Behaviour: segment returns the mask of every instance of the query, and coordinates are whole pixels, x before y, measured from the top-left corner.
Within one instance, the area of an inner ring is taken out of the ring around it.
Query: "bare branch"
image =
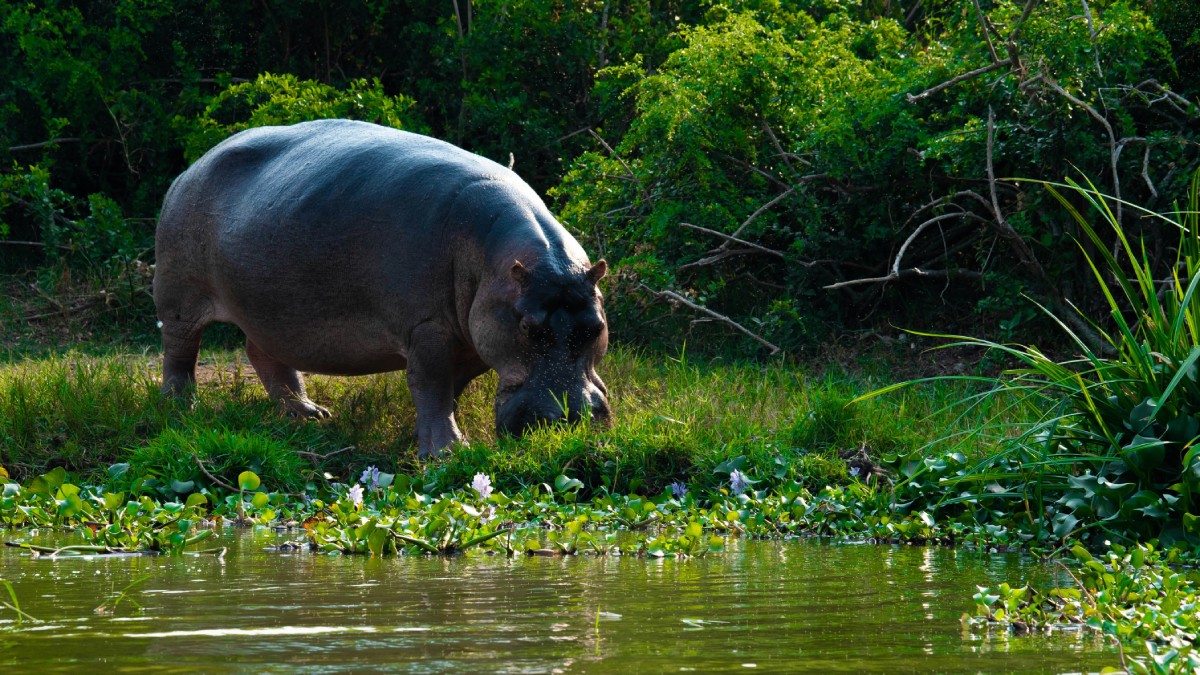
[[[882,277],[855,279],[823,286],[824,289],[831,290],[844,288],[855,285],[884,283],[909,277],[940,278],[954,277],[975,278],[981,277],[981,273],[971,270],[925,270],[913,267],[895,272]]]
[[[981,26],[982,32],[992,59],[993,63],[999,62],[1000,60],[993,44],[991,35],[994,31],[999,36],[994,27],[983,13],[978,0],[974,0],[974,4],[978,20]]]
[[[730,160],[768,180],[782,189],[787,189],[792,186],[780,178],[735,156],[725,153],[719,153],[724,158]]]
[[[35,143],[11,146],[7,149],[10,152],[35,149],[51,145],[66,143],[76,143],[82,140],[77,137],[59,137],[47,141]]]
[[[656,298],[665,299],[672,304],[681,304],[695,311],[699,312],[731,327],[748,336],[769,349],[771,356],[779,353],[781,348],[749,330],[739,323],[728,317],[693,302],[687,298],[671,290],[656,291],[640,283],[639,287],[649,292]]]
[[[969,215],[965,212],[954,212],[936,216],[927,220],[919,225],[913,232],[904,242],[895,256],[892,267],[892,275],[898,276],[900,271],[900,267],[905,253],[909,247],[926,229],[943,221],[947,220],[960,218]]]
[[[785,191],[769,201],[754,212],[737,228],[731,236],[731,238],[736,238],[760,215],[767,210],[793,193],[800,185],[795,185]],[[729,242],[727,241],[720,246],[722,250],[728,247]]]
[[[681,271],[692,268],[708,266],[726,259],[759,253],[752,249],[733,249],[722,251],[718,250],[711,252],[708,256],[692,262],[680,266],[677,270]]]
[[[198,455],[193,454],[193,458],[196,464],[206,477],[210,480],[212,484],[216,485],[232,492],[240,492],[239,488],[234,487],[218,478],[209,472],[205,465]]]
[[[995,224],[999,229],[1000,233],[1010,244],[1018,255],[1022,264],[1031,269],[1039,280],[1045,282],[1047,278],[1044,270],[1024,240],[1006,219],[999,205],[993,158],[994,138],[995,130],[993,109],[989,105],[989,114],[987,128],[986,165],[991,203]]]
[[[1024,6],[1022,14],[1014,25],[1009,37],[1009,41],[1012,42],[1016,40],[1023,25],[1030,15],[1040,0],[1027,0],[1026,6]]]
[[[1151,144],[1147,143],[1145,149],[1142,166],[1142,170],[1141,174],[1143,179],[1154,198],[1158,198],[1158,193],[1154,185],[1149,176],[1148,169],[1151,148]]]
[[[1099,76],[1103,79],[1103,73],[1100,62],[1099,49],[1096,39],[1097,35],[1092,16],[1087,0],[1080,0],[1082,5],[1089,31],[1095,67]]]
[[[650,201],[649,197],[636,174],[632,170],[630,166],[625,161],[601,136],[589,127],[586,131],[605,148],[614,159],[626,170],[627,174],[637,186],[640,193],[644,201]]]
[[[1120,152],[1115,132],[1111,124],[1093,107],[1068,92],[1052,78],[1043,73],[1030,80],[1031,82],[1040,80],[1073,104],[1085,111],[1102,125],[1109,139],[1110,155],[1110,163],[1113,185],[1113,190],[1116,201],[1116,217],[1117,223],[1122,223],[1122,197],[1120,187],[1120,180],[1117,163]]]
[[[768,123],[764,120],[762,126],[778,155],[784,162],[787,166],[789,170],[794,170],[789,159],[794,158],[799,162],[807,166],[811,167],[812,163],[793,153],[785,151],[777,137]]]
[[[328,460],[332,457],[349,451],[356,450],[356,446],[352,445],[325,454],[321,454],[310,451],[296,451],[296,454],[304,455],[311,458],[314,464]]]
[[[1006,48],[1014,69],[1024,78],[1025,68],[1020,58],[1019,50],[1016,41],[1021,29],[1039,0],[1028,0],[1023,10],[1022,14],[1013,27],[1006,42]]]
[[[1195,105],[1191,101],[1175,92],[1174,92],[1160,84],[1156,79],[1149,79],[1137,85],[1135,89],[1140,89],[1145,86],[1152,86],[1163,95],[1172,100],[1184,106],[1185,109]]]
[[[926,90],[916,95],[910,94],[906,96],[908,102],[912,103],[944,90],[954,85],[981,75],[1010,65],[1012,62],[1011,58],[1006,58],[957,76],[947,81]]]
[[[779,251],[772,249],[714,230],[707,228],[684,222],[680,222],[680,225],[685,227],[717,236],[731,242],[737,243],[757,251],[782,258],[786,258],[785,254]]]

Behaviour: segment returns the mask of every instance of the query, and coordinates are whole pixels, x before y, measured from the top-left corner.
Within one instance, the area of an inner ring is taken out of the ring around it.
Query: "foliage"
[[[1200,109],[1155,87],[1173,79],[1169,45],[1134,3],[1113,2],[1093,7],[1101,29],[1093,37],[1074,3],[1042,3],[1022,22],[1023,3],[993,2],[988,21],[1019,32],[1013,44],[1020,61],[944,89],[934,87],[992,61],[973,3],[960,1],[927,28],[935,37],[926,43],[891,19],[859,20],[850,11],[712,11],[706,24],[679,32],[683,45],[651,72],[630,64],[612,67],[599,76],[626,84],[621,95],[631,109],[627,132],[574,160],[556,194],[565,222],[582,233],[592,249],[618,263],[616,302],[610,311],[618,338],[646,339],[637,329],[670,310],[650,292],[671,289],[790,350],[812,345],[832,328],[854,326],[871,317],[882,301],[893,321],[922,325],[959,321],[971,306],[1009,320],[1013,287],[1066,307],[1062,284],[1077,284],[1088,272],[1062,251],[1074,232],[1040,208],[1044,197],[1002,179],[1007,176],[1058,179],[1073,167],[1117,181],[1128,199],[1178,194],[1198,155],[1170,105],[1177,105],[1184,119],[1195,119]],[[707,343],[729,329],[716,322],[677,324],[680,334],[702,330]],[[1108,110],[1101,123],[1083,108]],[[1140,143],[1137,153],[1117,151]]]
[[[126,500],[125,493],[112,493],[99,488],[82,487],[68,482],[68,474],[60,468],[36,478],[23,487],[11,483],[4,485],[3,495],[0,499],[0,522],[9,527],[77,528],[88,543],[81,545],[69,545],[58,549],[26,545],[22,547],[43,552],[129,552],[142,551],[180,555],[186,547],[210,536],[210,531],[193,532],[193,526],[203,515],[202,506],[208,502],[202,494],[191,495],[186,502],[158,502],[147,497]]]
[[[994,393],[1017,394],[1017,404],[1029,411],[1031,421],[1002,441],[1001,451],[957,478],[940,479],[967,490],[972,502],[1006,501],[1018,496],[1030,500],[1050,519],[1057,537],[1073,534],[1096,543],[1111,538],[1138,540],[1158,536],[1167,541],[1200,542],[1200,521],[1194,514],[1200,507],[1200,449],[1200,387],[1197,382],[1200,327],[1200,181],[1200,171],[1194,175],[1188,208],[1175,220],[1147,212],[1149,216],[1165,219],[1177,232],[1176,258],[1165,281],[1157,279],[1145,239],[1132,239],[1119,224],[1108,199],[1090,185],[1068,184],[1071,192],[1083,198],[1104,221],[1116,243],[1110,251],[1107,238],[1054,187],[1051,192],[1071,211],[1085,237],[1078,246],[1107,302],[1114,333],[1093,326],[1106,349],[1096,348],[1056,318],[1081,356],[1060,362],[1034,346],[1004,345],[981,339],[957,338],[954,345],[984,346],[1014,358],[1020,365],[1005,372]]]
[[[177,120],[184,134],[185,157],[193,162],[223,139],[247,128],[271,125],[286,125],[311,120],[333,118],[361,120],[395,128],[421,131],[421,126],[412,115],[413,99],[402,95],[388,96],[377,78],[370,82],[364,79],[353,80],[342,90],[312,80],[301,80],[290,74],[276,75],[260,74],[254,82],[232,84],[210,99],[201,115],[194,120]]]
[[[996,587],[981,587],[975,597],[975,614],[970,624],[973,628],[1014,627],[1019,631],[1044,630],[1070,625],[1080,625],[1117,637],[1120,641],[1144,643],[1149,658],[1133,658],[1128,667],[1132,673],[1193,673],[1200,667],[1200,656],[1193,648],[1197,628],[1197,590],[1200,586],[1200,573],[1193,569],[1179,569],[1173,566],[1183,560],[1178,549],[1161,550],[1152,544],[1123,545],[1113,544],[1097,556],[1078,546],[1071,551],[1075,567],[1065,569],[1076,585],[1040,591],[1028,586],[1014,588],[1006,583]]]
[[[1193,124],[1200,112],[1183,77],[1196,54],[1186,3],[1095,2],[1085,17],[1071,1],[1040,2],[1023,20],[1024,2],[955,0],[922,3],[748,2],[731,7],[699,0],[547,2],[495,0],[439,4],[300,0],[266,10],[259,3],[143,0],[25,3],[0,1],[5,58],[0,65],[0,237],[36,245],[0,245],[2,268],[43,267],[41,291],[62,293],[64,266],[79,276],[101,276],[87,311],[120,309],[134,316],[151,316],[138,263],[149,264],[153,218],[171,179],[202,151],[244,126],[335,115],[428,131],[506,164],[511,152],[519,172],[539,190],[553,189],[568,226],[581,233],[590,251],[617,263],[609,291],[615,338],[679,342],[690,333],[701,351],[718,351],[733,342],[721,322],[685,322],[649,292],[671,289],[792,351],[816,344],[834,331],[879,322],[983,321],[1010,335],[1040,321],[1035,314],[1012,312],[1022,291],[1062,310],[1070,300],[1087,310],[1101,297],[1067,297],[1088,272],[1064,245],[1076,228],[1046,216],[1042,196],[1004,178],[1015,175],[1057,180],[1073,165],[1102,178],[1111,192],[1142,203],[1170,200],[1197,161]],[[110,302],[112,278],[122,279],[137,301]],[[993,69],[925,95],[934,86],[978,67]],[[720,237],[735,232],[756,249]],[[825,288],[873,277],[881,282]]]
[[[249,433],[217,428],[167,428],[143,445],[133,448],[127,457],[126,468],[118,485],[128,485],[131,491],[157,493],[167,497],[190,494],[197,485],[211,485],[210,475],[237,485],[240,471],[247,470],[268,476],[272,483],[288,490],[302,490],[306,482],[306,470],[311,470],[288,442],[263,433]]]

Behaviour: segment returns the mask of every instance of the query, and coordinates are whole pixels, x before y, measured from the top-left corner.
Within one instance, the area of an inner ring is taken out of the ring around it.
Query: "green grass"
[[[696,364],[619,348],[606,357],[600,372],[611,389],[615,423],[611,428],[555,427],[541,429],[522,439],[495,438],[492,408],[495,374],[481,377],[463,394],[457,417],[471,443],[430,464],[417,462],[414,431],[415,411],[402,372],[350,378],[308,377],[310,397],[334,410],[334,419],[318,423],[287,418],[268,398],[240,351],[207,351],[201,357],[201,381],[194,406],[178,405],[158,395],[158,355],[150,352],[99,355],[67,352],[20,359],[0,366],[0,462],[20,481],[59,465],[76,474],[100,476],[111,463],[131,463],[130,474],[209,483],[192,456],[199,457],[213,476],[231,483],[247,467],[259,472],[270,484],[297,489],[327,473],[353,481],[368,464],[387,471],[420,474],[441,485],[462,485],[476,472],[490,473],[506,489],[548,481],[567,470],[591,488],[656,490],[678,479],[702,488],[720,479],[711,470],[728,459],[744,455],[750,476],[787,475],[815,485],[845,480],[846,469],[836,452],[864,447],[870,455],[909,451],[970,422],[940,409],[967,393],[965,385],[941,384],[847,406],[856,395],[885,384],[876,377],[847,374],[836,368],[822,374],[788,365]],[[971,419],[982,419],[989,411],[977,410]]]

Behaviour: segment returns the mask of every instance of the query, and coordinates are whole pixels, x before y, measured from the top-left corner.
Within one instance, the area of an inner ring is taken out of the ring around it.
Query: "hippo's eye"
[[[600,335],[604,326],[603,322],[598,319],[581,321],[572,332],[572,341],[578,344],[587,344],[597,339]]]
[[[521,331],[527,335],[531,335],[541,330],[544,324],[545,316],[545,312],[530,312],[524,314],[521,318],[519,324]]]

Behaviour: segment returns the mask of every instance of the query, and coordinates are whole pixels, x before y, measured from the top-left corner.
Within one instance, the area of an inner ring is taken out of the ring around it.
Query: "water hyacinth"
[[[477,473],[474,477],[471,487],[478,495],[481,500],[486,500],[492,494],[493,490],[489,475],[482,473]]]
[[[361,508],[364,496],[364,488],[360,485],[356,484],[347,491],[347,496],[356,508]]]
[[[379,486],[380,471],[376,466],[372,465],[365,469],[360,477],[360,482],[365,484],[370,489],[377,489]]]
[[[743,494],[750,483],[747,477],[741,471],[734,469],[730,474],[730,489],[734,495],[739,495]]]
[[[685,498],[688,492],[688,487],[683,481],[677,481],[672,483],[668,486],[674,497],[681,500]]]

